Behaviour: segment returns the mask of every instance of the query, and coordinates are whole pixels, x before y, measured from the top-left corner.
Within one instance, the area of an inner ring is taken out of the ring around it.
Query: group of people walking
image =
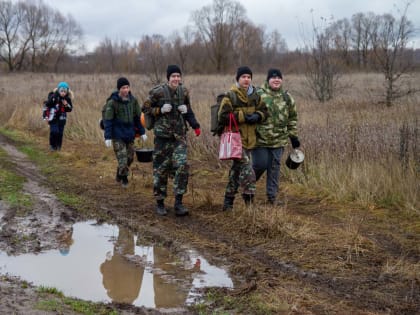
[[[118,163],[115,180],[127,188],[129,168],[134,159],[134,141],[136,137],[141,137],[143,141],[147,140],[146,130],[140,122],[142,112],[147,118],[147,129],[153,129],[154,137],[153,164],[153,193],[156,200],[156,214],[164,216],[169,212],[164,203],[167,196],[168,177],[173,174],[173,190],[175,198],[174,211],[177,216],[186,216],[189,210],[183,205],[183,196],[187,190],[189,171],[187,156],[187,132],[189,127],[193,129],[196,136],[200,136],[201,130],[191,106],[189,91],[182,83],[182,72],[178,65],[169,65],[166,72],[167,82],[151,89],[147,98],[141,106],[136,98],[131,93],[129,80],[121,76],[117,81],[117,90],[111,94],[106,104],[103,123],[105,143],[106,147],[113,147]],[[258,88],[252,85],[252,70],[246,66],[240,66],[236,73],[236,81],[222,99],[218,115],[218,121],[220,134],[228,124],[230,114],[234,115],[240,131],[243,149],[241,158],[232,161],[227,185],[225,190],[223,206],[224,211],[232,210],[236,194],[241,189],[243,199],[246,205],[252,205],[256,189],[256,182],[266,171],[266,201],[275,206],[278,202],[277,196],[279,187],[280,163],[284,149],[290,139],[293,149],[300,146],[297,131],[297,114],[295,102],[291,95],[282,88],[283,77],[280,69],[270,69],[263,85]],[[72,109],[71,98],[60,95],[63,81],[57,88],[55,100],[50,103],[58,102],[58,107],[63,107],[63,115]],[[50,125],[50,144],[52,149],[61,149],[63,124],[59,124],[59,140],[55,140],[56,128],[53,121]],[[64,92],[70,93],[68,83]]]

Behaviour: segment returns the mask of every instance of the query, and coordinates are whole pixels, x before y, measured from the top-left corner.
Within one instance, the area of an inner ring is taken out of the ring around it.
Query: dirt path
[[[229,265],[231,274],[241,282],[233,292],[221,292],[239,302],[234,304],[232,313],[253,314],[252,310],[239,308],[240,303],[249,303],[251,296],[257,295],[269,305],[285,314],[418,314],[420,304],[419,275],[401,277],[401,273],[383,272],[387,262],[402,259],[418,268],[419,250],[419,235],[404,238],[404,233],[394,226],[394,233],[389,232],[388,227],[379,224],[373,213],[354,209],[354,217],[339,217],[341,209],[322,203],[316,198],[304,199],[289,193],[287,206],[279,209],[266,209],[258,199],[256,211],[244,210],[238,200],[236,204],[242,211],[227,213],[221,212],[221,188],[224,183],[225,170],[214,166],[204,170],[199,161],[191,161],[193,173],[190,183],[190,192],[185,198],[192,215],[184,218],[177,218],[171,213],[166,217],[157,217],[154,212],[154,203],[151,193],[151,165],[138,163],[134,166],[129,188],[124,190],[113,181],[114,172],[104,167],[104,148],[80,146],[70,143],[66,146],[67,153],[59,153],[59,162],[65,164],[66,168],[57,168],[47,180],[13,145],[10,141],[0,136],[0,145],[9,155],[18,173],[27,178],[23,191],[32,196],[34,205],[33,210],[20,216],[17,209],[2,207],[0,249],[16,254],[26,251],[38,251],[57,247],[57,235],[71,227],[72,223],[81,218],[93,218],[124,226],[135,232],[139,232],[155,242],[167,245],[172,251],[177,252],[183,244],[189,244],[206,254],[209,261],[223,262]],[[70,209],[61,205],[51,191],[64,191],[78,196],[85,201],[82,209]],[[268,229],[258,221],[262,215],[284,217],[284,224]],[[2,280],[1,305],[11,304],[7,297],[15,291]],[[24,246],[11,242],[11,237],[18,231],[32,237]],[[206,187],[200,187],[199,183],[206,175]],[[33,302],[34,296],[23,298]],[[168,206],[174,201],[168,198]],[[387,234],[387,239],[380,237]]]

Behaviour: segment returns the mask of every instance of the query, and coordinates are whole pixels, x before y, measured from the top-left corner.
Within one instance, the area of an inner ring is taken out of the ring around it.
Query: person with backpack
[[[267,119],[267,107],[261,98],[257,93],[257,89],[251,84],[252,80],[252,72],[250,68],[246,66],[242,66],[237,69],[236,78],[236,84],[233,85],[221,102],[218,114],[218,134],[221,134],[224,128],[229,125],[229,119],[230,113],[233,113],[240,131],[243,151],[241,159],[233,160],[229,175],[228,182],[225,191],[223,207],[223,211],[232,210],[234,202],[235,196],[238,191],[239,185],[242,189],[242,197],[247,207],[253,203],[256,188],[255,186],[256,180],[251,161],[251,151],[254,147],[256,143],[256,135],[255,130],[257,125]]]
[[[183,216],[188,215],[189,211],[183,204],[183,195],[186,194],[189,174],[189,166],[187,162],[187,141],[186,136],[188,129],[187,124],[194,129],[195,135],[199,136],[201,132],[199,124],[191,107],[189,92],[181,83],[182,77],[181,69],[176,65],[169,65],[166,72],[168,82],[164,84],[154,87],[149,93],[148,97],[145,101],[142,109],[146,117],[147,129],[153,129],[154,135],[153,170],[153,190],[154,196],[157,202],[156,213],[163,216],[167,214],[167,209],[165,208],[164,201],[167,196],[167,184],[170,173],[174,175],[173,189],[175,197],[174,211],[176,216]]]
[[[140,135],[143,141],[147,141],[147,136],[144,128],[140,122],[141,111],[140,106],[137,100],[132,94],[130,90],[130,84],[127,78],[121,76],[117,81],[117,91],[114,91],[108,99],[106,103],[103,115],[104,135],[106,147],[113,147],[118,164],[116,174],[116,181],[120,183],[124,189],[128,186],[128,180],[129,168],[134,160],[134,141],[135,137]]]
[[[266,121],[260,123],[256,128],[257,141],[256,146],[252,152],[252,160],[257,182],[263,174],[267,171],[266,182],[266,195],[268,203],[274,205],[282,204],[277,200],[277,196],[279,188],[280,164],[284,148],[288,144],[289,138],[294,149],[300,146],[297,130],[297,113],[295,101],[288,92],[282,88],[283,78],[281,70],[273,68],[268,70],[267,77],[265,82],[258,91],[258,93],[267,106],[269,115]]]
[[[62,145],[65,126],[67,118],[67,113],[72,111],[73,107],[72,101],[73,93],[70,89],[68,82],[59,82],[57,86],[53,91],[49,92],[47,99],[44,103],[43,110],[43,119],[48,121],[50,129],[49,137],[50,151],[57,151],[61,150]]]

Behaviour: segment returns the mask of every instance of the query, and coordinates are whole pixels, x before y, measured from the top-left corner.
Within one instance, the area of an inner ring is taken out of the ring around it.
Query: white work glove
[[[186,114],[187,112],[187,106],[184,104],[180,105],[177,107],[177,108],[180,113],[181,111],[181,114]]]
[[[112,140],[110,139],[106,139],[105,142],[105,146],[109,148],[110,147],[112,146]]]
[[[141,135],[142,142],[143,140],[144,142],[147,141],[148,138],[146,134],[145,134]]]
[[[161,113],[167,113],[171,111],[172,109],[172,105],[170,104],[164,104],[161,108]]]

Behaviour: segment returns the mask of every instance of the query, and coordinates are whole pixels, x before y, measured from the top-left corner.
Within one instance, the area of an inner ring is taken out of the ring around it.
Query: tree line
[[[143,35],[135,43],[124,40],[112,40],[106,36],[90,53],[83,53],[82,28],[71,15],[66,16],[42,2],[0,0],[0,71],[67,72],[102,72],[145,73],[156,83],[162,81],[165,67],[169,63],[178,63],[186,73],[232,73],[239,64],[246,64],[261,72],[274,65],[278,65],[286,72],[305,73],[309,83],[319,101],[326,101],[332,98],[341,73],[362,70],[374,70],[383,72],[391,94],[387,98],[396,97],[395,83],[402,75],[420,67],[420,50],[410,47],[410,41],[416,32],[413,23],[407,19],[408,2],[396,18],[390,14],[377,15],[371,12],[361,12],[337,21],[324,19],[320,24],[311,24],[309,37],[302,36],[304,44],[302,48],[290,51],[285,40],[277,30],[268,33],[263,25],[256,26],[247,16],[245,8],[240,2],[233,0],[217,0],[191,13],[191,24],[167,37],[159,34]]]

